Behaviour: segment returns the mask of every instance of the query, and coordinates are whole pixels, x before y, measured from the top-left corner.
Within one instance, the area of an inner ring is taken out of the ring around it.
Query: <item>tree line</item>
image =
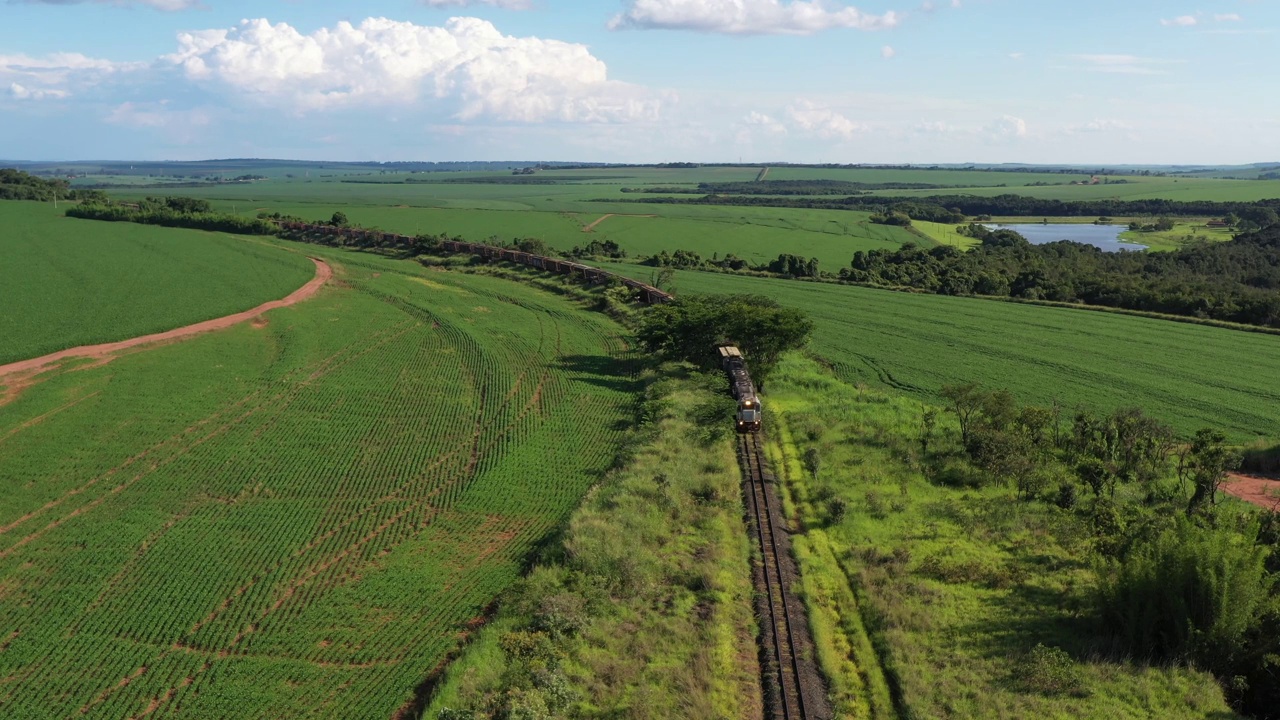
[[[150,197],[134,202],[100,202],[84,203],[66,210],[66,216],[84,219],[119,222],[126,222],[251,235],[269,235],[278,233],[278,226],[264,218],[251,218],[215,211],[208,201],[195,198],[172,196],[161,198]]]
[[[61,179],[44,179],[19,170],[8,168],[0,168],[0,200],[52,201],[57,200],[84,201],[105,201],[106,195],[99,190],[87,189],[73,189],[68,181]]]
[[[960,220],[934,220],[944,214],[952,216],[1078,217],[1121,216],[1224,217],[1232,213],[1261,227],[1276,223],[1276,213],[1280,211],[1280,199],[1270,199],[1253,202],[1183,201],[1160,199],[1125,200],[1105,199],[1068,201],[1004,194],[993,197],[978,197],[966,195],[943,195],[919,197],[867,196],[831,198],[730,195],[707,195],[700,197],[661,197],[628,199],[623,202],[646,203],[744,206],[847,210],[873,213],[899,211],[916,220],[955,222]],[[619,202],[615,199],[605,199],[600,202]]]
[[[946,245],[927,249],[909,243],[896,250],[858,251],[839,275],[841,280],[878,285],[911,288],[944,295],[984,295],[1096,305],[1280,328],[1280,225],[1239,236],[1232,241],[1200,244],[1164,253],[1106,252],[1092,245],[1066,241],[1034,246],[1015,232],[972,225],[964,230],[980,239],[981,244],[967,253]]]

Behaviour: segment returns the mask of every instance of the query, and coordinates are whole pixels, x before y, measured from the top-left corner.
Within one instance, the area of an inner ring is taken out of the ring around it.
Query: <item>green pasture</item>
[[[815,636],[816,654],[829,679],[839,718],[1002,718],[1013,720],[1052,718],[1235,718],[1214,676],[1180,663],[1154,664],[1109,653],[1094,611],[1096,549],[1089,514],[1066,512],[1047,502],[1025,500],[1004,484],[957,488],[944,486],[923,469],[919,439],[922,406],[915,398],[850,386],[807,359],[791,356],[781,364],[767,394],[768,456],[785,492],[784,503],[796,531],[791,538],[801,565],[801,585]],[[930,451],[936,456],[958,446],[958,427],[952,415],[942,412]],[[1124,486],[1115,502],[1140,506],[1145,488]],[[1055,649],[1057,662],[1049,668],[1033,661],[1036,646]],[[816,470],[807,469],[801,459],[811,453],[821,459]]]
[[[1239,441],[1280,437],[1280,374],[1259,369],[1280,366],[1280,336],[1247,332],[1110,313],[956,297],[911,294],[865,288],[699,272],[677,272],[674,282],[677,293],[759,293],[808,312],[817,325],[810,349],[830,364],[844,381],[893,388],[925,399],[935,398],[942,385],[970,381],[1010,390],[1023,402],[1048,405],[1056,401],[1068,412],[1079,406],[1100,410],[1137,406],[1188,434],[1202,427],[1217,427]],[[647,278],[647,269],[618,264],[616,270]]]
[[[339,274],[316,298],[234,328],[121,356],[107,365],[56,370],[0,408],[0,678],[0,706],[6,719],[62,717],[393,717],[412,705],[415,691],[460,645],[494,600],[522,575],[527,559],[565,520],[613,460],[635,397],[620,326],[561,297],[509,280],[426,270],[414,263],[306,246],[290,246],[295,252],[324,255]]]
[[[313,277],[314,265],[302,255],[289,253],[227,235],[127,224],[105,223],[66,218],[50,204],[4,202],[0,206],[0,265],[4,274],[0,294],[0,364],[35,357],[73,346],[115,341],[169,329],[246,310],[267,301],[283,298]]]

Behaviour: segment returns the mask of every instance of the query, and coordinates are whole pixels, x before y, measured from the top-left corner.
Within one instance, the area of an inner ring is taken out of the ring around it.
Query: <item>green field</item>
[[[811,349],[832,364],[841,379],[896,389],[923,398],[934,398],[943,384],[971,381],[1011,390],[1022,401],[1047,405],[1056,400],[1069,410],[1079,405],[1097,409],[1138,406],[1187,433],[1206,426],[1218,427],[1238,440],[1280,436],[1280,375],[1258,369],[1280,366],[1280,337],[1117,314],[935,295],[918,295],[855,287],[694,272],[677,272],[674,282],[678,293],[759,293],[808,312],[817,324]],[[614,269],[635,275],[644,270],[621,264]]]
[[[793,356],[782,363],[767,402],[770,459],[786,491],[785,504],[797,530],[792,539],[802,564],[804,596],[814,625],[818,652],[843,718],[999,718],[1027,720],[1046,718],[1234,718],[1214,677],[1183,663],[1150,663],[1109,652],[1093,606],[1098,557],[1084,500],[1074,514],[1042,500],[1027,500],[1002,483],[991,482],[979,487],[947,487],[932,476],[931,461],[958,451],[959,435],[954,415],[941,413],[931,459],[919,450],[921,403],[895,392],[864,391],[839,381],[812,361]],[[1060,652],[1056,673],[1032,672],[1031,651],[1039,644]],[[1141,506],[1146,487],[1122,486],[1117,503]],[[819,472],[807,472],[800,459],[810,451],[821,457]],[[834,519],[829,511],[836,498],[846,511]]]
[[[52,373],[0,409],[0,703],[5,718],[92,717],[389,717],[412,704],[417,689],[462,642],[496,596],[519,577],[532,550],[561,524],[612,460],[631,407],[633,387],[619,326],[558,296],[507,280],[427,270],[415,264],[280,242],[281,247],[324,255],[335,268],[335,279],[314,298],[253,323],[118,357],[109,364]],[[88,225],[145,237],[149,227]]]
[[[249,309],[267,301],[283,298],[313,277],[315,267],[302,255],[281,252],[226,235],[125,224],[102,223],[66,218],[49,204],[0,202],[0,264],[6,277],[0,285],[0,364],[34,357],[70,347],[114,341],[165,330]]]

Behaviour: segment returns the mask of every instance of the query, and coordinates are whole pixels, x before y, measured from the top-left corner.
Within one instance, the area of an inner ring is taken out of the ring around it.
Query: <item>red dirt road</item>
[[[1235,497],[1268,510],[1280,510],[1280,478],[1235,473],[1231,473],[1221,486],[1221,490]]]
[[[19,374],[32,374],[60,361],[72,358],[108,359],[118,352],[143,345],[179,339],[226,328],[254,319],[271,310],[294,305],[315,295],[332,276],[332,270],[328,264],[315,258],[311,258],[316,267],[315,277],[300,288],[281,300],[271,301],[249,310],[167,331],[111,343],[72,348],[47,355],[0,366],[0,379]]]

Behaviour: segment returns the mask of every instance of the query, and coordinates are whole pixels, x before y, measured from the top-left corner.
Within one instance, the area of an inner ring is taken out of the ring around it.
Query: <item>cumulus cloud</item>
[[[532,0],[420,0],[421,3],[429,7],[437,8],[444,7],[457,7],[475,5],[487,5],[500,8],[514,10],[526,10],[532,7]]]
[[[890,59],[896,56],[896,50],[892,46],[886,45],[881,48],[881,57],[885,59]]]
[[[877,30],[895,27],[901,18],[892,11],[879,15],[865,13],[852,6],[836,5],[823,0],[631,0],[628,7],[609,22],[610,29],[668,29],[730,34],[776,34],[807,35],[834,28],[849,28],[861,30]]]
[[[356,27],[346,21],[305,35],[286,23],[272,24],[265,19],[245,20],[237,27],[179,34],[179,51],[164,58],[196,83],[225,89],[269,105],[307,111],[341,107],[408,105],[427,97],[452,110],[460,120],[485,116],[507,121],[622,122],[657,119],[665,96],[640,87],[608,79],[606,66],[583,45],[533,37],[504,36],[489,22],[474,18],[451,18],[443,28],[369,17]]]
[[[1028,127],[1025,120],[1011,115],[1005,115],[984,128],[984,133],[990,140],[999,141],[1009,141],[1028,137]]]
[[[843,115],[827,107],[820,106],[808,101],[803,101],[786,108],[787,118],[794,127],[827,140],[850,140],[864,128]]]
[[[164,11],[176,11],[203,7],[199,0],[21,0],[25,2],[42,4],[63,5],[82,4],[86,2],[92,2],[98,4],[107,4],[121,7],[144,6]]]
[[[1197,25],[1199,21],[1197,17],[1193,15],[1184,15],[1169,19],[1161,19],[1159,23],[1163,26],[1188,27]]]
[[[746,125],[762,129],[768,133],[778,135],[784,135],[788,132],[784,124],[771,116],[755,111],[753,111],[743,118],[742,122]]]

